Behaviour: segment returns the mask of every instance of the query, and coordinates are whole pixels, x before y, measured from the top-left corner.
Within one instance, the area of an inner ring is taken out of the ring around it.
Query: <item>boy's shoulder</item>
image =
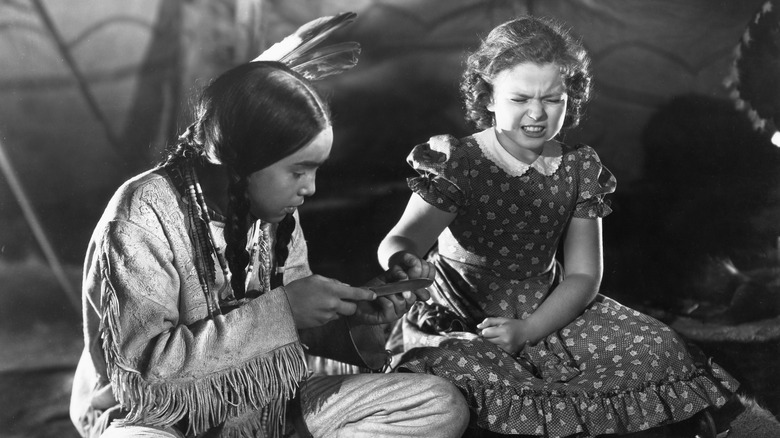
[[[129,215],[136,215],[143,211],[151,213],[158,208],[168,208],[177,205],[178,196],[164,169],[154,168],[139,174],[125,181],[116,191],[112,197],[105,212],[113,215],[118,219]],[[152,208],[141,208],[140,205],[151,206]]]

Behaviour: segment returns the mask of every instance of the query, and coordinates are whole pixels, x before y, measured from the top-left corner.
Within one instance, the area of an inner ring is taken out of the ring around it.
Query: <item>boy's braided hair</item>
[[[246,268],[251,262],[247,249],[247,234],[254,221],[251,215],[248,191],[248,176],[300,150],[331,123],[329,110],[310,84],[300,75],[279,62],[262,61],[244,64],[230,70],[216,79],[205,89],[197,107],[196,120],[182,135],[174,147],[170,149],[162,164],[168,165],[191,159],[224,166],[228,172],[228,202],[224,235],[226,243],[225,257],[231,273],[231,284],[235,298],[245,297]],[[282,267],[288,256],[288,248],[296,223],[292,217],[286,217],[277,228],[274,259]]]

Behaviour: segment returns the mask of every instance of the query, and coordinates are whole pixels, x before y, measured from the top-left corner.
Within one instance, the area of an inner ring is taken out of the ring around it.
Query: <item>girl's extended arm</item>
[[[515,320],[503,318],[488,318],[478,325],[486,339],[497,344],[509,352],[514,353],[521,349],[526,342],[535,343],[572,322],[596,296],[602,278],[603,268],[601,225],[601,219],[573,218],[566,232],[563,251],[564,255],[565,278],[552,292],[536,311],[524,320]]]
[[[415,192],[411,197],[401,218],[379,245],[378,252],[379,262],[384,269],[393,269],[409,267],[407,262],[411,253],[418,261],[431,248],[441,232],[455,219],[456,213],[449,213],[438,209],[427,202]]]

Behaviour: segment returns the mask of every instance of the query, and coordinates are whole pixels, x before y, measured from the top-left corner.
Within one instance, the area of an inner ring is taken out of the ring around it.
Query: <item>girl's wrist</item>
[[[522,320],[525,336],[524,335],[526,345],[533,345],[537,344],[540,340],[546,337],[546,333],[543,333],[543,328],[539,326],[537,319],[533,314],[526,318]]]

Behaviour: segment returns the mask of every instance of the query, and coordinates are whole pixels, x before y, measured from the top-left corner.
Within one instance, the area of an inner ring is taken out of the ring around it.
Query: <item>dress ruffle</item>
[[[497,433],[561,437],[579,434],[583,436],[636,432],[686,419],[709,406],[723,406],[739,384],[717,365],[710,362],[696,347],[687,344],[673,331],[658,321],[601,295],[579,318],[535,345],[528,346],[515,357],[476,334],[463,332],[435,333],[421,329],[411,317],[404,318],[403,341],[405,352],[400,358],[399,370],[432,374],[448,379],[462,390],[472,411],[477,426]]]
[[[510,355],[480,339],[469,341],[461,339],[448,339],[437,343],[438,347],[419,347],[406,353],[398,369],[440,376],[452,382],[461,389],[472,411],[476,412],[475,422],[478,427],[499,433],[543,436],[547,437],[584,436],[633,433],[662,425],[681,421],[710,406],[723,406],[730,397],[734,389],[733,380],[716,364],[693,369],[687,374],[644,383],[635,387],[609,391],[589,390],[572,385],[549,385],[541,379],[536,378]],[[492,355],[498,364],[486,378],[476,378],[473,374],[459,372],[447,364],[468,362],[467,357],[488,357]],[[513,368],[518,374],[509,378],[504,372]],[[545,386],[557,386],[546,390]]]

